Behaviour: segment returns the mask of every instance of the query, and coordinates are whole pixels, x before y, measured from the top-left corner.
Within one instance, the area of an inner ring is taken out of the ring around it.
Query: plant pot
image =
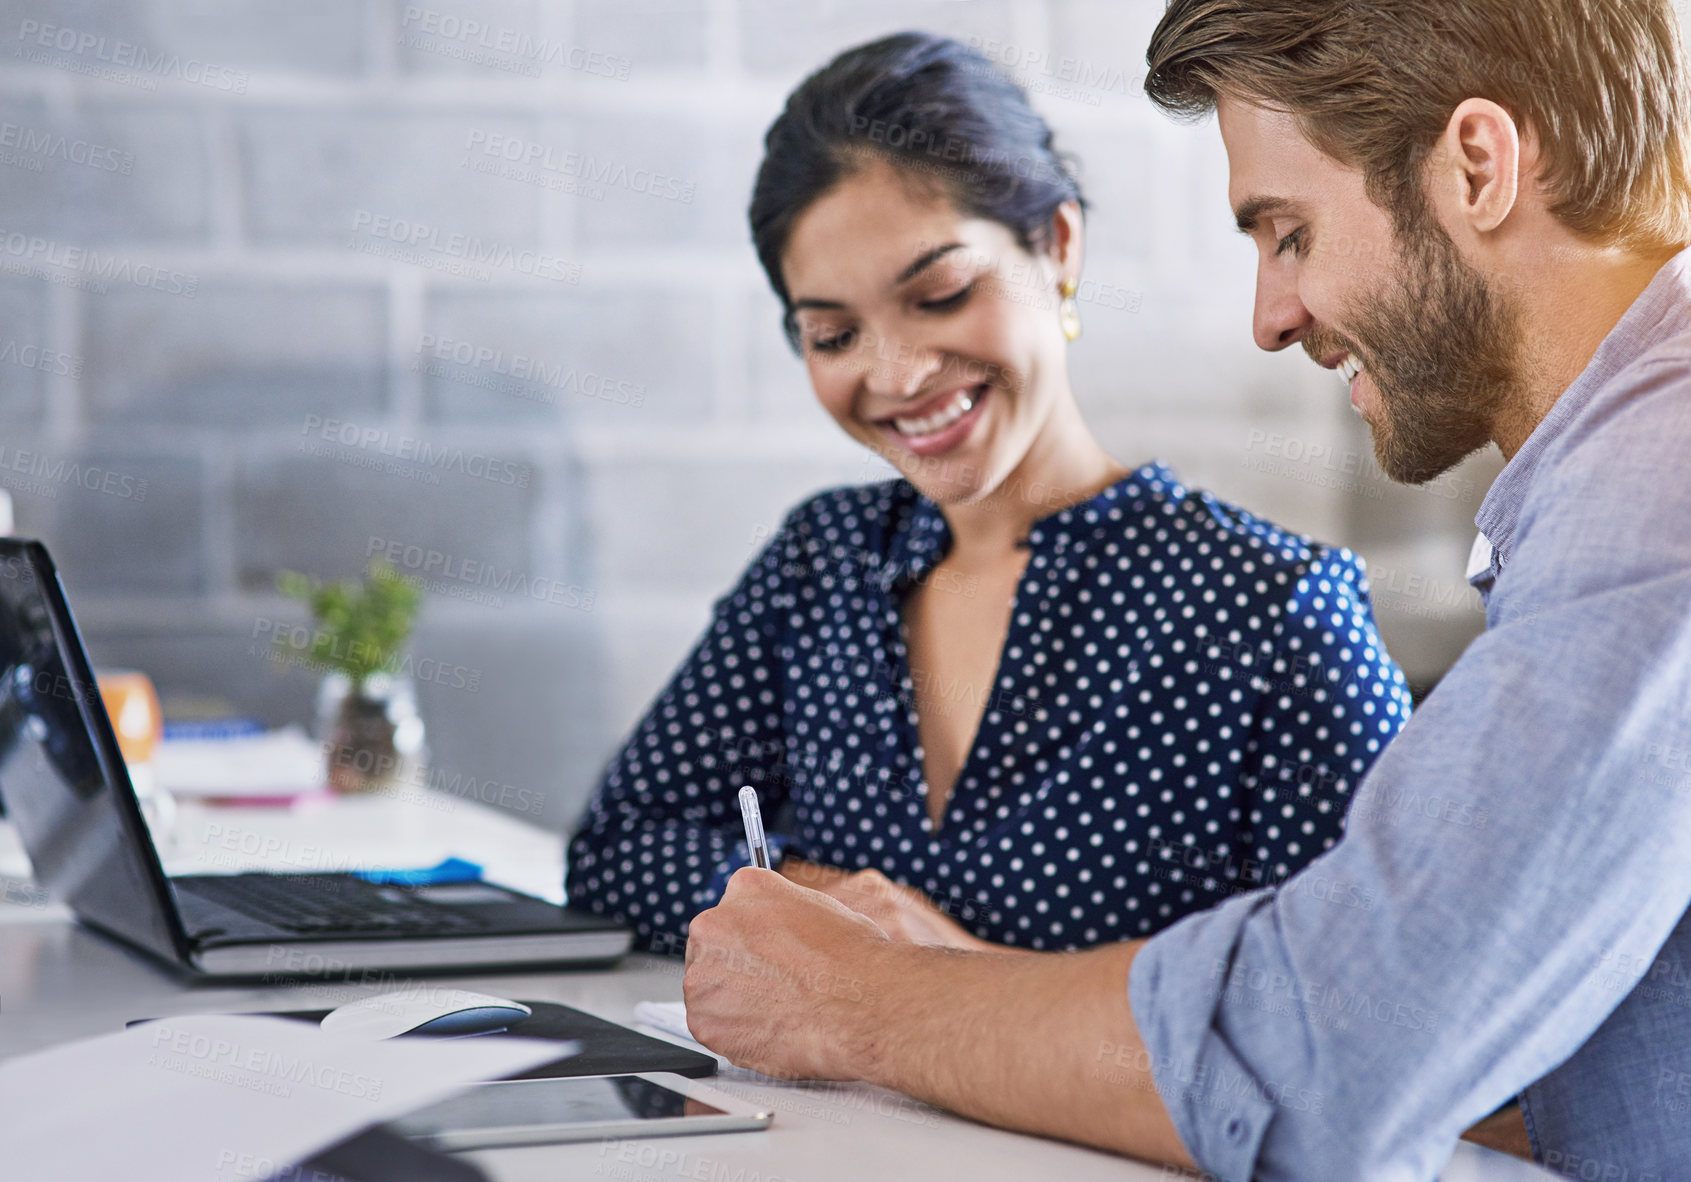
[[[410,680],[379,674],[368,677],[355,693],[347,675],[332,672],[324,677],[318,700],[318,726],[326,757],[328,786],[336,793],[356,794],[386,791],[401,783],[416,783],[426,758],[424,725],[416,707],[414,690]]]

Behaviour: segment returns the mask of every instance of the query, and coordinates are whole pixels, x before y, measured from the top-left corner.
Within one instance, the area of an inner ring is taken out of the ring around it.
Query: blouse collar
[[[1129,513],[1142,512],[1147,501],[1176,503],[1186,491],[1166,465],[1155,459],[1087,499],[1058,509],[1036,521],[1028,533],[1027,544],[1037,554],[1054,554],[1085,543],[1109,528],[1116,527]],[[922,577],[948,553],[951,539],[948,523],[938,505],[906,483],[903,488],[912,505],[894,535],[882,573],[883,588],[890,591]]]

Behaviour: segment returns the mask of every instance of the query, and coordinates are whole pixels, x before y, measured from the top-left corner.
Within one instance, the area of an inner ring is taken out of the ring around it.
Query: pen
[[[747,842],[754,866],[770,869],[770,859],[756,791],[749,784],[740,788],[739,797]]]

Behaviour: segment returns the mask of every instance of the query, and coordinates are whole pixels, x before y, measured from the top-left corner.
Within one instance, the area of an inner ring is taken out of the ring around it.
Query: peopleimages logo
[[[455,473],[501,485],[528,488],[534,472],[530,466],[492,457],[458,447],[439,447],[424,440],[402,434],[396,435],[382,428],[310,414],[305,419],[302,434],[346,447],[372,451],[379,456],[415,464],[434,471]]]
[[[468,133],[465,150],[492,158],[491,164],[501,161],[598,185],[607,186],[690,205],[696,194],[696,182],[642,167],[631,168],[625,163],[603,159],[512,136],[473,129]],[[490,167],[468,166],[474,171],[491,171]]]
[[[549,362],[529,355],[426,333],[420,339],[417,352],[424,355],[415,366],[422,372],[462,383],[482,386],[548,404],[556,401],[554,391],[574,394],[636,408],[642,407],[646,387],[640,383]],[[461,370],[487,371],[486,375],[466,374]],[[527,384],[541,385],[545,390],[529,390]],[[439,362],[452,362],[456,370]]]
[[[1088,91],[1113,92],[1130,99],[1136,95],[1144,80],[1142,75],[1130,74],[1114,64],[1097,62],[1062,54],[1054,54],[1043,48],[1024,47],[976,35],[966,37],[966,44],[1001,66],[1010,70],[1076,86]]]
[[[49,497],[56,495],[56,489],[72,486],[122,499],[140,502],[147,498],[148,480],[95,465],[84,464],[50,456],[37,451],[13,448],[0,443],[0,482],[5,482],[10,473],[19,473],[34,483],[24,491],[39,492]]]
[[[27,369],[33,369],[57,376],[81,376],[84,361],[80,357],[26,343],[22,344],[10,338],[0,343],[0,364],[14,364]]]
[[[297,624],[261,617],[255,619],[251,637],[257,650],[268,659],[278,664],[323,671],[342,668],[349,662],[376,662],[389,675],[476,693],[481,689],[483,677],[482,669],[444,663],[432,658],[418,658],[409,649],[397,656],[365,641],[350,641],[321,629],[316,630]]]
[[[379,1101],[384,1081],[332,1064],[320,1063],[309,1058],[264,1047],[247,1047],[229,1039],[176,1029],[162,1021],[155,1024],[148,1065],[192,1075],[278,1096],[290,1096],[293,1084],[307,1085],[351,1098]]]
[[[402,42],[414,48],[488,65],[501,65],[500,58],[508,59],[503,68],[516,68],[530,76],[538,76],[542,65],[620,80],[628,79],[632,59],[548,38],[537,38],[523,31],[408,4],[402,17]]]
[[[250,76],[245,72],[168,52],[151,50],[136,43],[26,18],[19,26],[17,55],[40,64],[48,64],[33,46],[81,58],[89,58],[105,66],[132,71],[150,78],[170,78],[235,94],[246,94]]]
[[[13,148],[29,156],[58,160],[99,170],[129,175],[133,169],[134,159],[132,154],[114,148],[11,122],[0,122],[0,148]]]
[[[0,251],[27,264],[41,263],[86,275],[98,280],[119,282],[192,298],[197,294],[198,276],[146,263],[138,264],[124,257],[21,232],[0,230]],[[9,265],[3,269],[12,270],[9,260],[0,260]]]
[[[361,208],[355,212],[349,247],[369,254],[385,255],[428,266],[425,256],[432,255],[467,267],[483,269],[464,272],[485,282],[490,276],[489,267],[505,268],[527,276],[569,284],[579,284],[583,278],[583,265],[550,254],[516,247],[459,232],[445,231],[428,223],[389,216]]]
[[[402,541],[372,536],[367,541],[366,558],[380,557],[394,567],[422,579],[431,587],[439,580],[566,607],[592,611],[597,594],[589,589],[544,576],[528,574],[513,567],[500,567],[495,563],[466,557]]]

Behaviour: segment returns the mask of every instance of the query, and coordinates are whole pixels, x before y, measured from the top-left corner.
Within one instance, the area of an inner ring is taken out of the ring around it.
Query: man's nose
[[[1276,352],[1296,343],[1305,337],[1313,326],[1313,318],[1302,302],[1295,283],[1276,266],[1266,262],[1259,265],[1253,320],[1253,333],[1256,344],[1265,351]]]

